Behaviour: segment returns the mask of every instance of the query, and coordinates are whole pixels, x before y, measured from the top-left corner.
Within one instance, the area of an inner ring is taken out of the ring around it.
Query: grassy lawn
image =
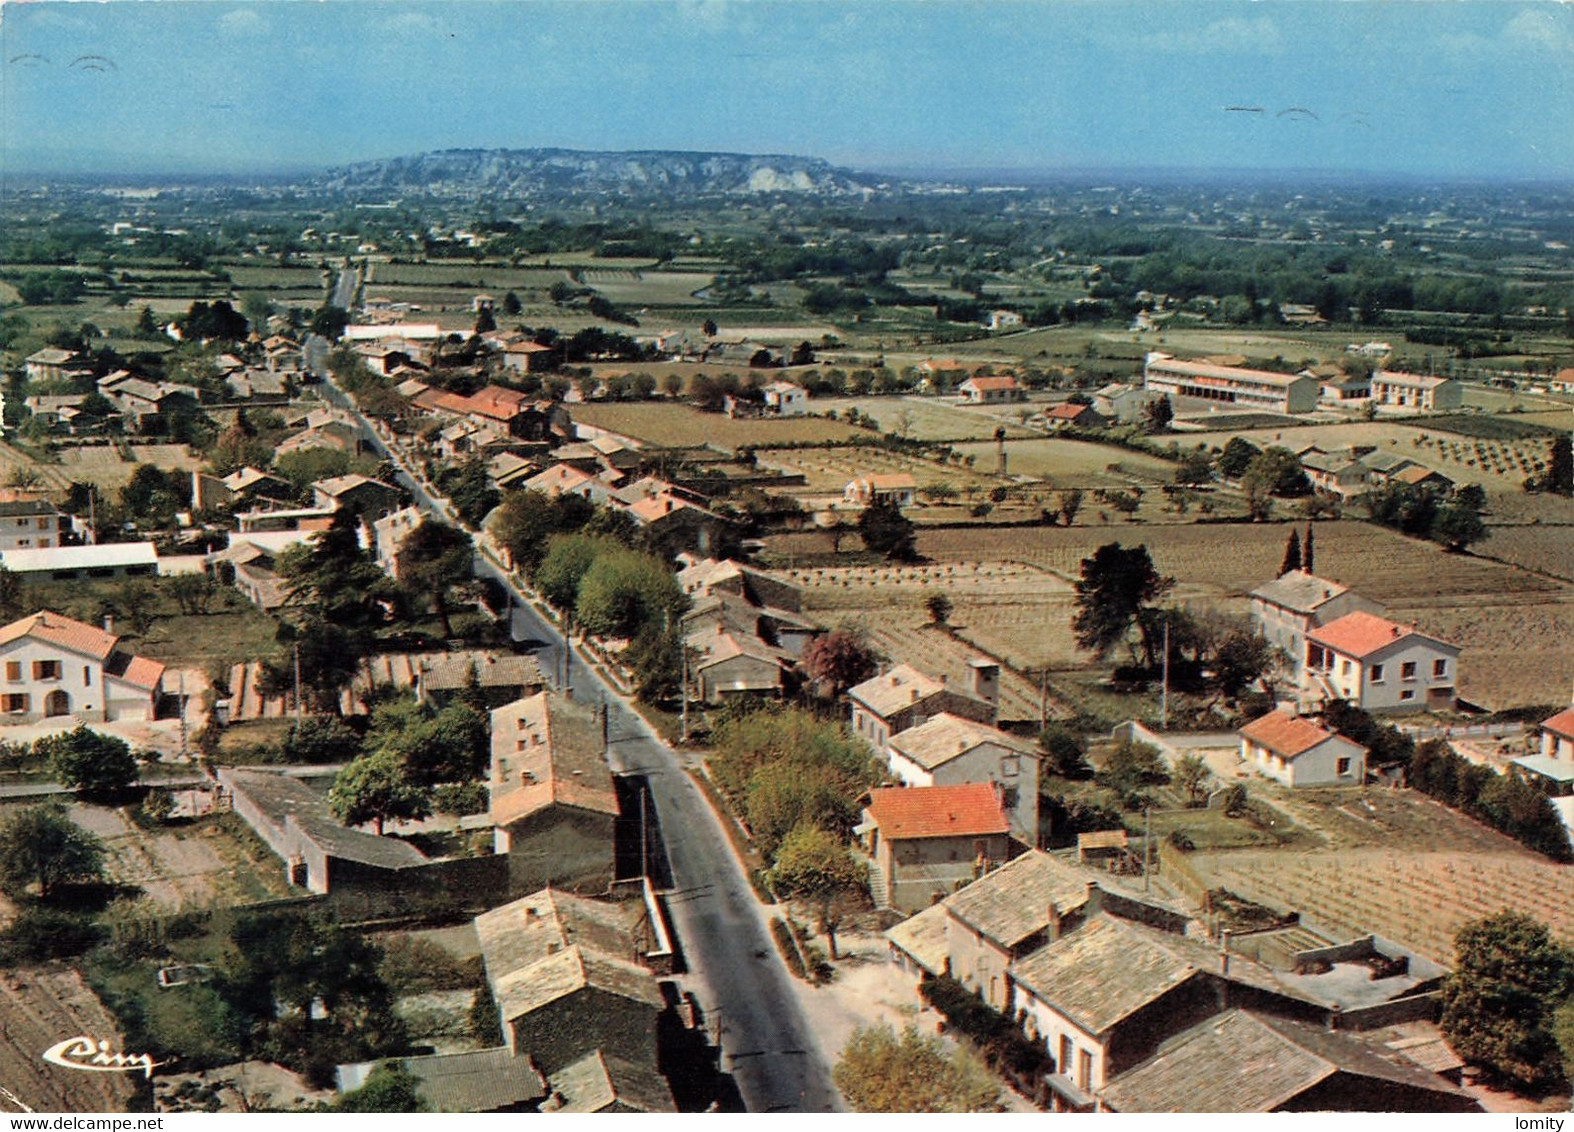
[[[1321,842],[1315,836],[1300,828],[1283,812],[1254,798],[1249,814],[1234,818],[1228,817],[1219,809],[1197,809],[1154,811],[1151,816],[1152,828],[1156,836],[1167,839],[1174,831],[1183,831],[1198,851],[1259,847],[1313,847]],[[1142,815],[1132,815],[1126,820],[1129,828],[1140,832],[1142,826]]]

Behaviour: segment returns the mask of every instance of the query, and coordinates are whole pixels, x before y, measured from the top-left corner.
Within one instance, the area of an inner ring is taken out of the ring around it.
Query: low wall
[[[1358,1031],[1373,1030],[1412,1021],[1436,1021],[1441,1013],[1441,994],[1433,991],[1397,999],[1367,1007],[1338,1012],[1330,1016],[1333,1028],[1339,1030]]]

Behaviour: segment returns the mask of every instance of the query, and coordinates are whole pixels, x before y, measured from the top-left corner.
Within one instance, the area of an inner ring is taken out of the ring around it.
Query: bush
[[[0,953],[8,963],[37,962],[78,956],[90,950],[101,941],[102,931],[92,919],[81,914],[48,907],[35,906],[23,908],[0,937]]]
[[[478,814],[486,811],[489,801],[486,784],[478,782],[446,783],[436,786],[433,791],[432,804],[435,812],[455,816],[464,816]]]

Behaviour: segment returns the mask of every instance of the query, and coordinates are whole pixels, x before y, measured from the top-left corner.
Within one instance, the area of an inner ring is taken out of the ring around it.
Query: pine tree
[[[1299,569],[1302,565],[1301,546],[1298,533],[1292,529],[1288,538],[1283,561],[1280,570],[1280,576]]]
[[[1313,528],[1312,524],[1308,523],[1301,553],[1301,568],[1308,574],[1314,573],[1314,547]]]

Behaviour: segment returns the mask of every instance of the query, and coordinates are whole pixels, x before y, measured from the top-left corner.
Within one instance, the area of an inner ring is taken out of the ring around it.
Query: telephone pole
[[[1163,635],[1163,654],[1161,664],[1161,714],[1160,719],[1161,731],[1167,729],[1168,685],[1170,645],[1170,622],[1166,616]]]

